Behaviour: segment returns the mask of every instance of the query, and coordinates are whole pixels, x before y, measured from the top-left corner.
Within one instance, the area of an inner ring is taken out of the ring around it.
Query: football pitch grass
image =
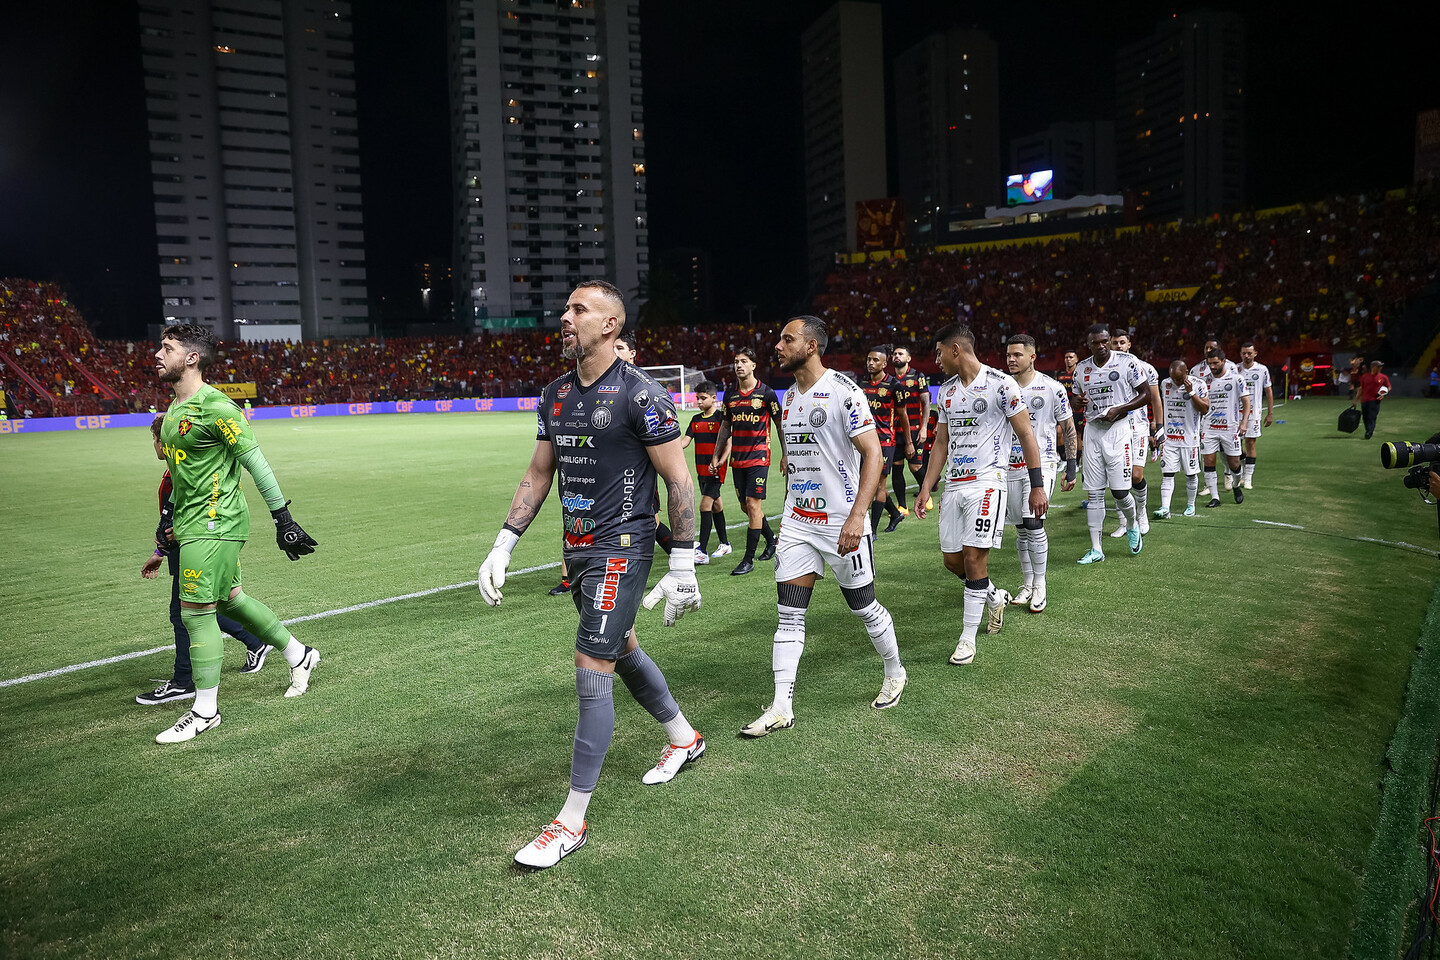
[[[877,596],[893,613],[911,684],[895,710],[869,708],[882,680],[878,657],[830,579],[817,585],[796,692],[797,726],[752,743],[735,736],[770,701],[775,592],[768,563],[746,578],[727,576],[738,555],[699,569],[705,606],[668,630],[642,610],[639,636],[710,749],[668,786],[639,783],[663,747],[663,733],[617,683],[617,733],[591,807],[588,845],[554,869],[531,875],[510,862],[564,801],[575,718],[572,601],[548,596],[555,570],[513,576],[500,609],[487,609],[472,585],[296,624],[293,632],[325,655],[304,698],[283,700],[288,674],[277,654],[256,677],[238,674],[244,649],[227,640],[220,727],[181,747],[152,741],[186,706],[139,707],[132,698],[170,675],[164,652],[0,688],[0,956],[166,956],[1225,957],[1342,956],[1350,941],[1381,803],[1380,781],[1437,567],[1434,554],[1359,538],[1437,547],[1435,512],[1378,464],[1378,440],[1429,436],[1440,403],[1387,401],[1375,442],[1335,433],[1338,400],[1286,404],[1262,442],[1255,488],[1245,502],[1154,525],[1139,558],[1109,538],[1103,565],[1076,566],[1088,545],[1080,492],[1058,493],[1050,521],[1049,610],[1035,617],[1012,607],[999,637],[982,636],[972,666],[948,666],[961,621],[961,584],[941,567],[934,520],[909,519],[877,541]],[[298,519],[320,543],[316,554],[292,564],[276,549],[264,505],[246,480],[256,532],[243,555],[246,590],[289,619],[471,580],[489,549],[534,442],[533,415],[481,414],[262,421],[254,428]],[[142,581],[160,473],[144,429],[7,437],[0,445],[0,681],[168,644],[168,580]],[[560,540],[554,495],[515,553],[512,571],[554,562]],[[990,564],[1000,587],[1019,585],[1012,530]],[[1152,510],[1159,500],[1159,465],[1149,465]],[[727,519],[743,518],[727,489]]]

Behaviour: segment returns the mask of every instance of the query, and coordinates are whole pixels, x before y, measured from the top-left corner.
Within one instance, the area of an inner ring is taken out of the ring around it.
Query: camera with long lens
[[[1423,501],[1430,505],[1438,502],[1430,494],[1430,481],[1434,462],[1440,461],[1440,434],[1436,434],[1424,443],[1414,443],[1403,441],[1384,442],[1381,446],[1381,464],[1386,469],[1409,469],[1402,481],[1405,487],[1419,491]]]

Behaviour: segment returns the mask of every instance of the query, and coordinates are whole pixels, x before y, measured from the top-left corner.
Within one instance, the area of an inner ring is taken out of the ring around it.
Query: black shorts
[[[910,443],[914,445],[914,454],[906,458],[904,451],[905,442],[903,438],[898,442],[897,447],[899,454],[896,459],[909,464],[913,467],[918,467],[922,461],[924,456],[923,445],[918,442],[916,433],[912,432],[910,439]]]
[[[701,497],[719,498],[722,494],[723,488],[723,481],[715,477],[702,476],[698,478],[699,484],[699,490]]]
[[[751,498],[761,500],[766,499],[766,485],[768,477],[769,466],[750,466],[748,467],[732,467],[732,475],[737,493],[742,499]]]
[[[881,448],[882,450],[883,464],[882,473],[887,474],[891,471],[894,462],[894,458],[896,447],[892,442],[891,444],[882,444]]]
[[[651,559],[587,556],[567,560],[571,592],[579,616],[576,649],[582,653],[601,660],[617,660],[623,654],[627,638],[636,618],[652,563]]]

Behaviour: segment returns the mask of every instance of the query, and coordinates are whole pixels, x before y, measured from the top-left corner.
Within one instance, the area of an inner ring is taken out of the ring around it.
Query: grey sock
[[[594,791],[614,731],[615,715],[613,699],[613,675],[577,667],[576,682],[579,710],[572,761],[571,782],[572,789],[586,793]]]
[[[659,722],[663,724],[674,718],[680,711],[659,668],[639,647],[616,661],[616,671],[635,700]]]

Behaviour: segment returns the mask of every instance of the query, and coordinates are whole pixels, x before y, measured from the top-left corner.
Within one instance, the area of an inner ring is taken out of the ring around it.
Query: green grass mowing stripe
[[[1416,911],[1428,909],[1428,891],[1422,891],[1426,877],[1429,836],[1423,826],[1440,737],[1440,629],[1440,587],[1435,588],[1413,660],[1402,712],[1387,750],[1380,814],[1366,864],[1365,880],[1350,946],[1352,958],[1385,958],[1397,956],[1406,949]]]

